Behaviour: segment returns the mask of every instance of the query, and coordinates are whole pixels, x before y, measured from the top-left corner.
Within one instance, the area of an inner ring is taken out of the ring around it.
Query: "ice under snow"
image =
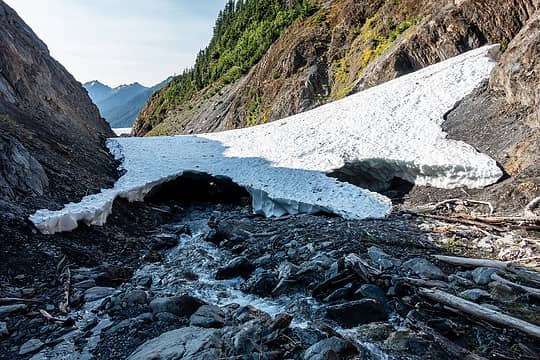
[[[39,210],[29,218],[42,233],[50,234],[75,229],[79,221],[94,225],[103,225],[111,211],[113,202],[118,197],[139,202],[155,186],[192,171],[226,177],[248,190],[252,197],[253,211],[270,216],[324,211],[353,219],[385,217],[391,210],[391,200],[381,195],[327,176],[329,172],[345,168],[350,172],[367,173],[377,181],[386,182],[396,176],[416,184],[448,188],[460,186],[482,187],[495,182],[503,175],[495,161],[464,142],[447,139],[441,128],[445,114],[458,102],[488,77],[495,64],[490,54],[494,46],[475,50],[310,111],[267,124],[233,131],[189,136],[109,139],[108,146],[112,153],[122,161],[122,168],[127,171],[112,188],[83,198],[81,202],[68,204],[60,211]]]

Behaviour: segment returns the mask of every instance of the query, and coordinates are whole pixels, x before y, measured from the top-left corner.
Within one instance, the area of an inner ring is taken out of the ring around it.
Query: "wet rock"
[[[7,323],[5,322],[0,322],[0,338],[4,337],[9,335],[9,331],[7,327]]]
[[[216,279],[220,280],[229,279],[235,278],[240,276],[247,279],[255,267],[246,257],[241,256],[233,259],[225,266],[219,269],[216,274]]]
[[[487,285],[490,281],[491,283],[491,275],[499,271],[495,268],[479,267],[472,271],[471,275],[474,282],[479,285]]]
[[[403,270],[414,274],[424,279],[439,280],[446,280],[446,275],[438,267],[427,260],[421,257],[417,257],[409,260],[402,264],[402,268]]]
[[[279,313],[281,314],[277,314],[275,318],[272,322],[270,326],[270,330],[272,331],[285,329],[289,327],[293,319],[294,318],[290,315],[285,313]]]
[[[235,322],[240,323],[245,323],[251,321],[255,319],[259,319],[265,321],[270,321],[270,316],[266,313],[250,305],[240,307],[232,312],[231,316]]]
[[[326,309],[329,317],[342,326],[348,328],[372,322],[386,320],[388,317],[383,305],[372,299],[361,299],[363,300],[354,301],[336,305],[328,306]]]
[[[111,295],[114,293],[115,289],[110,287],[92,287],[94,288],[90,288],[84,292],[84,300],[87,302],[98,300]]]
[[[409,330],[401,330],[392,333],[384,343],[387,348],[391,350],[403,352],[407,352],[408,355],[415,355],[422,356],[423,359],[428,351],[432,359],[438,359],[447,358],[447,354],[441,353],[438,349],[434,347],[432,342],[427,341],[423,339],[417,334]]]
[[[406,351],[410,350],[409,347],[409,342],[410,338],[414,336],[414,333],[408,330],[404,330],[400,331],[396,331],[390,334],[389,338],[385,342],[385,346],[389,349],[399,351]]]
[[[266,271],[256,271],[242,286],[243,291],[265,297],[271,296],[273,289],[277,286],[278,282],[278,277],[274,272],[270,271]]]
[[[152,276],[148,275],[144,275],[136,279],[135,282],[136,285],[146,289],[150,288],[150,285],[151,287],[153,281]]]
[[[23,304],[12,304],[14,305],[10,305],[0,306],[0,319],[4,318],[12,314],[23,311],[27,309],[27,305]]]
[[[44,344],[41,340],[37,339],[31,339],[26,342],[20,347],[19,351],[19,355],[25,355],[29,354],[34,353],[40,349],[44,346]]]
[[[159,234],[153,237],[152,236],[150,248],[153,250],[157,251],[162,250],[169,249],[176,246],[177,245],[179,240],[177,235],[173,234]]]
[[[358,352],[354,346],[350,341],[346,340],[336,337],[332,337],[320,341],[308,348],[304,354],[304,360],[322,360],[339,359],[344,358],[348,355],[351,356],[357,354]]]
[[[137,305],[145,305],[147,302],[147,295],[145,291],[143,290],[137,289],[129,292],[125,295],[125,300],[129,306]]]
[[[492,296],[486,291],[481,289],[470,289],[464,291],[459,294],[459,296],[467,300],[473,301],[477,301],[481,299],[488,299]]]
[[[381,341],[387,339],[390,334],[393,330],[393,328],[391,324],[384,322],[380,322],[378,323],[372,323],[363,325],[359,327],[358,333],[362,334],[366,340],[371,341]]]
[[[323,300],[326,302],[332,302],[348,298],[353,292],[354,290],[352,284],[353,283],[349,283],[342,288],[341,288],[334,291]]]
[[[157,298],[151,301],[150,306],[154,314],[165,312],[173,314],[182,317],[186,316],[190,316],[198,310],[202,306],[207,304],[205,302],[197,298],[187,295],[180,295],[182,296],[165,297],[161,298]]]
[[[220,357],[222,352],[220,350],[222,343],[216,329],[207,329],[196,327],[187,327],[167,332],[154,339],[148,341],[136,349],[127,359],[132,360],[165,359],[189,359],[193,360],[216,359]]]
[[[364,284],[358,289],[356,293],[361,294],[364,298],[373,299],[381,303],[385,303],[387,300],[385,293],[381,288],[375,285],[371,284]]]
[[[191,316],[190,321],[190,326],[193,326],[205,328],[222,328],[225,324],[225,315],[223,311],[217,306],[211,305],[203,305]]]

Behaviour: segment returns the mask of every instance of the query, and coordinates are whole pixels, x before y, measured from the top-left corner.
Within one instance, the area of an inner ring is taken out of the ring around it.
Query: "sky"
[[[138,82],[146,86],[154,85],[192,65],[199,50],[206,47],[211,37],[213,26],[219,10],[223,8],[226,0],[5,0],[22,18],[47,45],[53,57],[61,63],[82,83],[96,79],[112,87]]]

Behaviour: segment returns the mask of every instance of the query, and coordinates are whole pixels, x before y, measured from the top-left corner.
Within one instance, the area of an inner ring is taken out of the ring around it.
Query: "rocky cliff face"
[[[532,199],[540,194],[540,165],[538,161],[540,155],[540,11],[537,11],[519,33],[509,44],[505,52],[501,55],[498,65],[493,72],[489,82],[461,101],[452,112],[448,114],[444,127],[450,137],[467,142],[497,160],[508,176],[505,180],[483,191],[470,191],[469,196],[491,201],[498,210],[520,210]],[[412,201],[419,203],[444,199],[454,196],[462,197],[463,193],[451,193],[433,189],[429,190],[416,188],[409,194]]]
[[[136,135],[155,135],[204,132],[243,127],[270,121],[301,112],[391,79],[488,43],[501,43],[504,48],[522,28],[536,8],[536,1],[530,0],[463,0],[459,1],[435,0],[420,3],[412,0],[392,1],[364,1],[344,0],[319,2],[319,10],[312,15],[296,22],[277,40],[259,62],[248,74],[237,81],[218,90],[213,86],[203,90],[189,100],[168,108],[156,124],[155,119],[150,120],[150,114],[154,114],[159,94],[150,101],[139,117],[134,129]]]
[[[68,201],[77,199],[111,184],[116,174],[115,165],[104,146],[105,139],[113,134],[109,127],[101,117],[82,86],[57,62],[51,57],[46,46],[11,8],[0,0],[0,210],[0,214],[13,218],[10,214],[24,215],[36,208],[59,206]]]

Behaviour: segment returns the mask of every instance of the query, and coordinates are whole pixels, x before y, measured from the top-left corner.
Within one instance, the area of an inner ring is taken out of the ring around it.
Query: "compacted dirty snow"
[[[368,173],[371,178],[383,183],[397,177],[419,185],[430,185],[443,188],[453,188],[459,186],[482,187],[496,182],[502,174],[495,161],[462,142],[447,139],[441,127],[445,115],[458,102],[488,77],[495,63],[490,56],[493,46],[478,49],[316,109],[272,123],[245,129],[193,136],[110,139],[108,144],[111,151],[116,157],[123,160],[122,167],[127,171],[112,188],[84,198],[79,204],[69,204],[60,211],[40,210],[29,218],[41,232],[50,234],[75,229],[78,221],[99,225],[105,222],[115,198],[124,197],[131,201],[140,200],[155,186],[175,178],[186,172],[201,172],[217,177],[226,177],[246,189],[252,195],[253,211],[270,216],[324,211],[352,219],[385,217],[390,211],[392,202],[386,197],[327,176],[329,172]]]

